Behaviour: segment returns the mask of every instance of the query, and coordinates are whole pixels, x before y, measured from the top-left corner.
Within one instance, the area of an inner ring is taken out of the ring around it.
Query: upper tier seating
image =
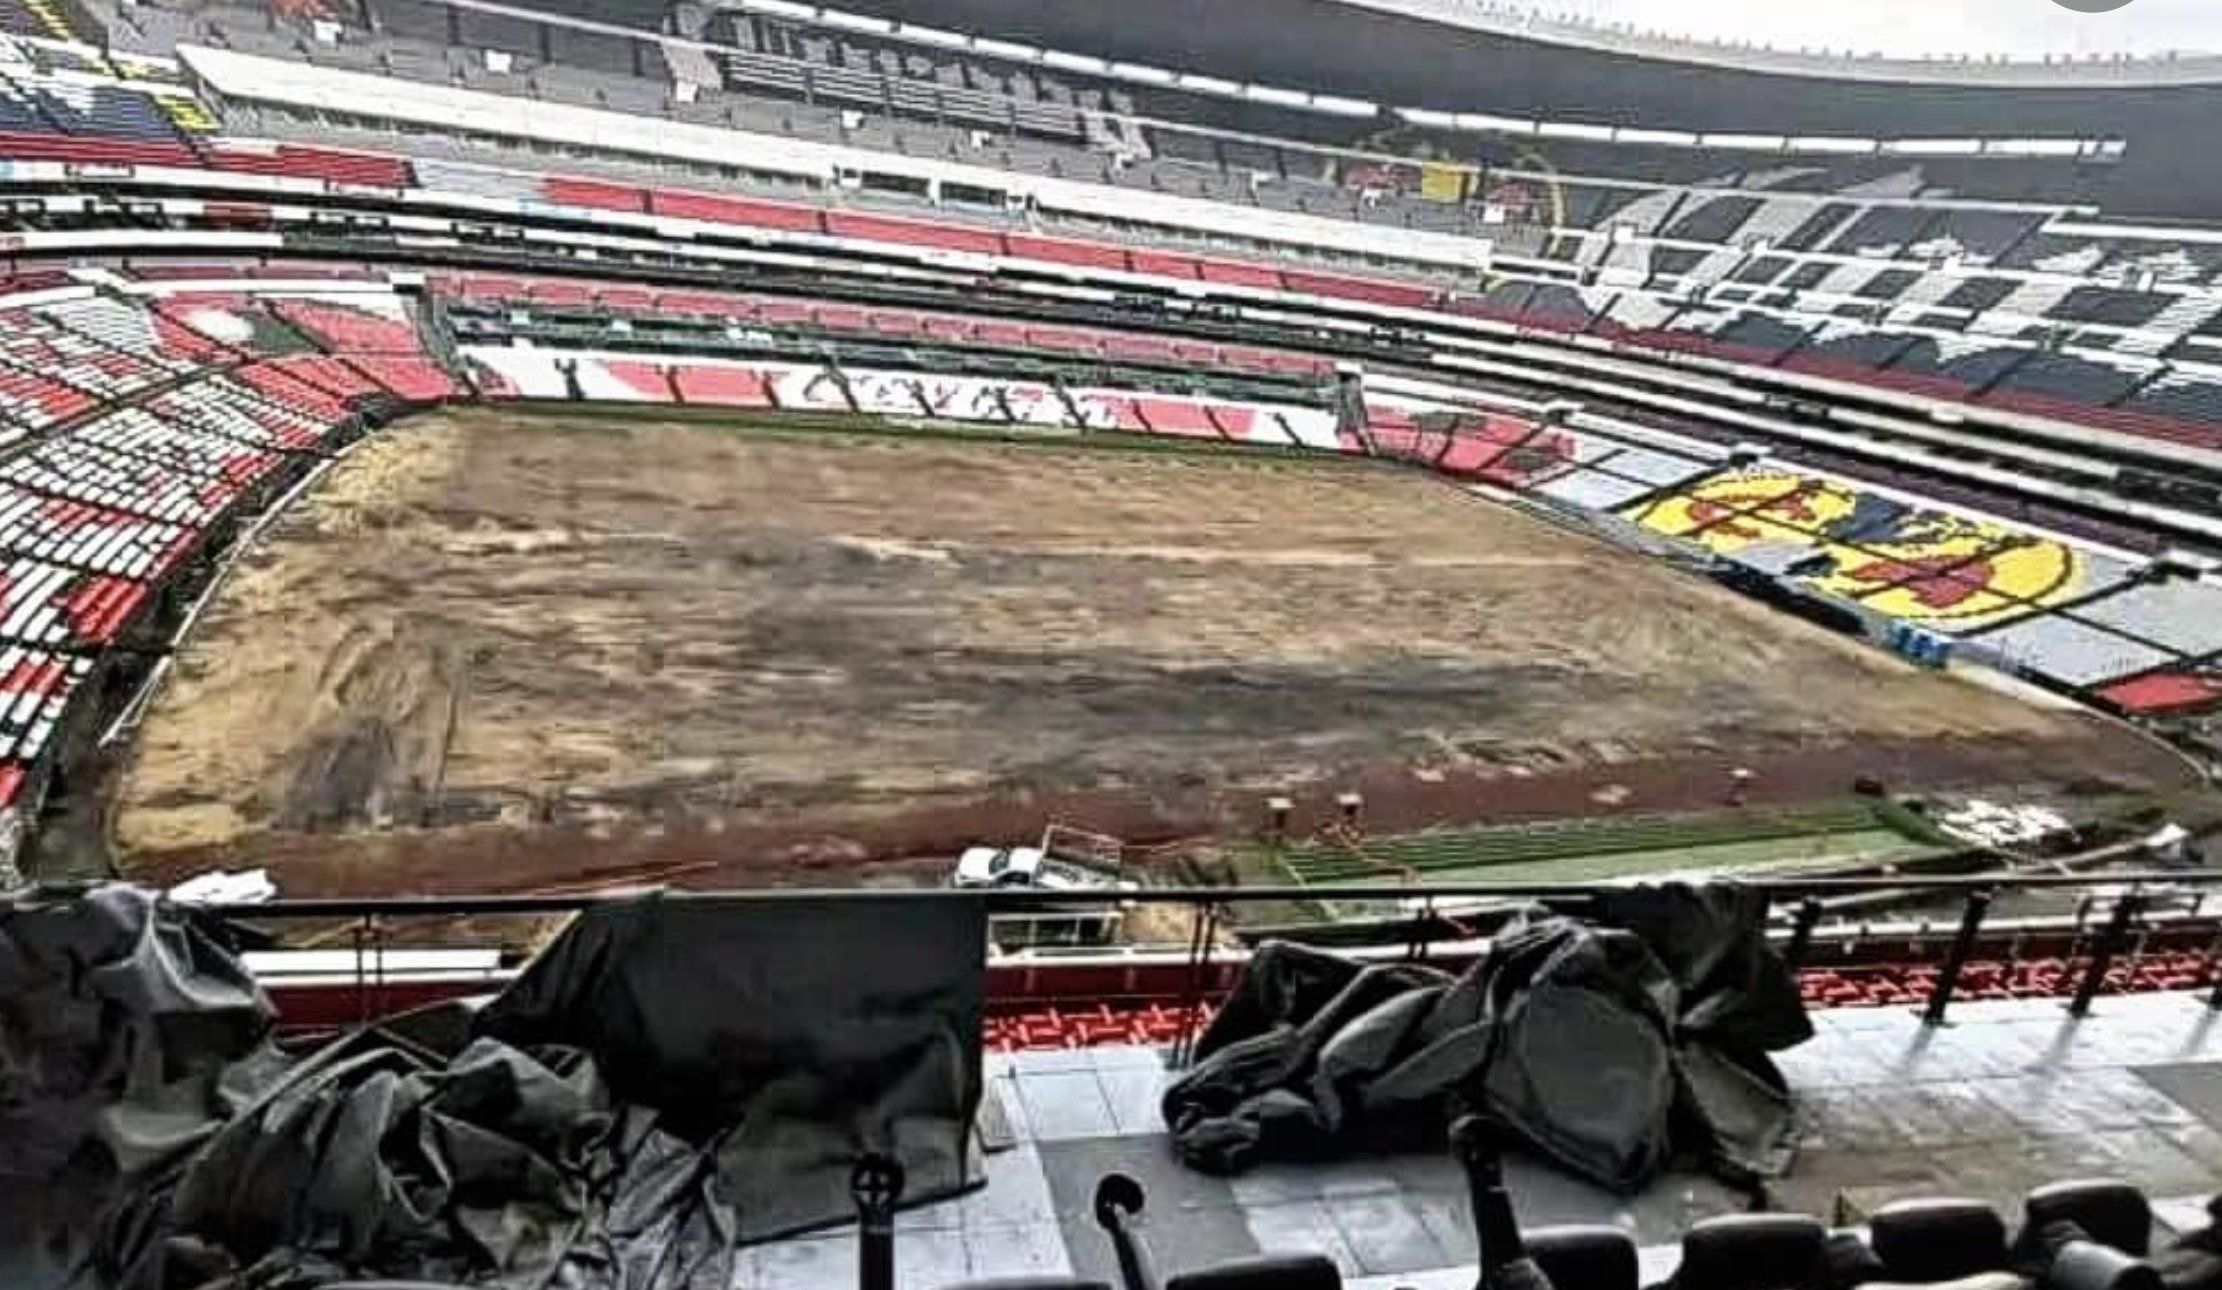
[[[1618,293],[1533,288],[1520,318],[1534,326],[1590,331],[1631,313],[1657,313],[1625,333],[1633,343],[1844,376],[1924,396],[1980,399],[2001,410],[2091,422],[2113,432],[2205,447],[2214,441],[2206,431],[2184,432],[2173,412],[2116,407],[2173,372],[2156,372],[2156,362],[2191,345],[2193,330],[2222,316],[2222,301],[2177,295],[2202,244],[2051,231],[2068,210],[1959,205],[1927,196],[1923,168],[1952,164],[1932,159],[1882,170],[1862,161],[1817,159],[1814,164],[1734,169],[1709,188],[1598,183],[1539,172],[1508,172],[1482,194],[1516,228],[1540,218],[1555,230],[1611,219],[1614,236],[1561,238],[1551,252],[1597,265],[1626,290]],[[632,212],[670,206],[730,218],[771,218],[860,238],[1030,256],[1064,256],[1069,249],[982,230],[845,211],[826,214],[707,194],[663,199],[643,185],[557,180],[542,190],[553,198]],[[386,186],[411,182],[406,165],[335,152],[215,143],[204,148],[211,162]],[[1187,271],[1214,281],[1242,281],[1397,307],[1437,307],[1440,293],[1424,286],[1302,270],[1281,273],[1206,263]],[[1808,361],[1794,337],[1849,318],[1864,332],[1887,318],[1886,355],[1858,354],[1824,344]],[[1966,266],[1987,259],[2016,271],[2111,273],[2111,283],[1967,281]],[[1278,173],[1277,183],[1292,183],[1300,168],[1220,139],[1212,147],[1224,166]],[[2033,347],[2063,342],[2062,361],[2011,367]],[[1717,304],[1684,306],[1672,294],[1709,284],[1722,293]],[[1073,251],[1066,261],[1109,269],[1111,257],[1101,247]],[[925,66],[907,60],[897,76],[876,53],[869,61],[900,80]],[[1834,184],[1852,185],[1831,202],[1811,199]],[[1141,252],[1119,251],[1133,270]]]

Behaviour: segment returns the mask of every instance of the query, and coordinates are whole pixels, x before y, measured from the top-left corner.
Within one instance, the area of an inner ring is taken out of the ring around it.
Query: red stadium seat
[[[1127,266],[1127,251],[1115,245],[1040,237],[1029,234],[1012,233],[1004,237],[1008,253],[1018,257],[1097,268],[1124,270]]]
[[[1268,266],[1239,261],[1215,260],[1198,261],[1198,275],[1207,281],[1272,290],[1283,289],[1283,279],[1281,272]]]
[[[428,358],[419,356],[375,355],[351,356],[347,359],[351,365],[401,399],[413,402],[432,402],[460,396],[462,392],[448,373]]]
[[[653,291],[643,287],[621,286],[604,286],[596,289],[594,297],[599,307],[621,313],[645,313],[654,311],[657,296]]]
[[[648,208],[648,191],[636,186],[572,177],[549,176],[542,181],[541,193],[549,201],[559,204],[629,212],[645,212]]]
[[[747,226],[809,232],[822,231],[821,211],[809,206],[681,191],[655,190],[648,193],[649,209],[660,215]]]
[[[1355,300],[1402,308],[1423,310],[1433,308],[1439,294],[1435,289],[1412,284],[1292,269],[1282,274],[1288,290],[1330,297]]]
[[[398,189],[414,186],[413,172],[404,158],[285,143],[264,147],[226,140],[209,144],[206,150],[207,164],[216,169],[286,177],[322,179],[329,182],[368,187]]]
[[[288,323],[308,333],[331,350],[351,354],[407,355],[422,353],[422,344],[411,323],[364,309],[329,301],[283,298],[267,302],[270,310]]]
[[[843,211],[829,211],[824,214],[826,231],[832,235],[862,240],[888,242],[989,255],[999,255],[1003,252],[1002,235],[994,231],[951,224],[930,223]]]
[[[1140,248],[1135,248],[1127,252],[1128,265],[1133,272],[1164,277],[1194,279],[1202,276],[1200,262],[1189,256]]]

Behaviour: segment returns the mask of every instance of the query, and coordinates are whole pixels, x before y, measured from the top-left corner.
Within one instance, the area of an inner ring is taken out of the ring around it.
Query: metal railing
[[[554,917],[655,894],[759,904],[834,899],[869,902],[944,901],[977,904],[989,914],[1048,914],[1175,906],[1190,911],[1185,941],[1145,950],[1114,946],[992,958],[989,969],[1034,975],[1129,966],[1130,994],[1167,1000],[1183,1021],[1172,1051],[1176,1065],[1190,1054],[1201,1021],[1248,950],[1234,942],[1235,912],[1245,906],[1398,903],[1410,917],[1385,928],[1385,939],[1354,951],[1362,956],[1451,963],[1479,956],[1495,926],[1526,902],[1549,901],[1562,908],[1627,886],[1623,882],[1450,882],[1425,886],[1334,885],[1326,886],[1163,887],[1113,891],[866,889],[635,890],[602,894],[417,896],[281,900],[260,904],[199,906],[203,914],[252,926],[281,941],[285,925],[318,924],[325,943],[341,935],[354,952],[354,1020],[369,1021],[391,983],[384,973],[386,949],[440,938],[450,920]],[[2120,963],[2163,949],[2200,955],[2199,988],[2210,992],[2209,1006],[2222,1011],[2222,900],[2209,899],[2222,884],[2222,869],[2067,873],[2018,871],[1923,877],[1774,877],[1730,884],[1765,896],[1773,910],[1769,936],[1792,969],[1814,969],[1822,945],[1844,962],[1853,948],[1866,945],[1865,961],[1936,966],[1920,1014],[1929,1025],[1943,1025],[1970,965],[1984,945],[2001,946],[2009,963],[2031,946],[2053,946],[2061,962],[2076,968],[2068,1013],[2086,1016]],[[2076,896],[2070,909],[1993,918],[2001,897],[2041,898]],[[1917,910],[1882,922],[1879,909]]]

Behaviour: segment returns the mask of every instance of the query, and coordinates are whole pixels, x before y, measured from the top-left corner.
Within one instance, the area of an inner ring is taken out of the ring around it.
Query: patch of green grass
[[[1430,882],[1603,881],[1645,874],[1695,871],[1748,874],[1781,869],[1801,869],[1827,864],[1900,862],[1932,854],[1935,849],[1907,839],[1890,829],[1876,829],[1813,834],[1795,838],[1764,839],[1505,864],[1473,869],[1429,872]]]
[[[1530,825],[1431,832],[1362,841],[1354,845],[1315,843],[1284,848],[1278,859],[1295,882],[1314,885],[1460,873],[1468,877],[1501,877],[1508,866],[1551,865],[1554,877],[1574,876],[1561,866],[1570,861],[1645,856],[1643,868],[1666,867],[1657,857],[1734,844],[1769,844],[1777,855],[1794,850],[1796,840],[1875,831],[1879,823],[1871,803],[1859,801],[1795,808],[1738,810],[1699,814],[1614,817],[1550,821]]]

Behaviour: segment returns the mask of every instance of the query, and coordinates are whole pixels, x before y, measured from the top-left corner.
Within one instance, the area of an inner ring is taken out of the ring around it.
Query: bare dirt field
[[[1146,840],[1249,831],[1268,791],[1291,791],[1316,819],[1338,788],[1364,786],[1376,826],[1712,804],[1734,765],[1755,767],[1760,801],[1841,794],[1858,773],[1904,782],[2161,784],[2179,775],[2174,761],[2097,722],[1914,669],[1685,575],[1399,468],[1268,456],[763,429],[470,409],[390,429],[342,465],[246,559],[184,650],[117,787],[109,824],[121,866],[150,878],[243,861],[276,866],[288,893],[547,889],[634,876],[711,883],[902,878],[970,838],[1023,838],[1051,814]]]

